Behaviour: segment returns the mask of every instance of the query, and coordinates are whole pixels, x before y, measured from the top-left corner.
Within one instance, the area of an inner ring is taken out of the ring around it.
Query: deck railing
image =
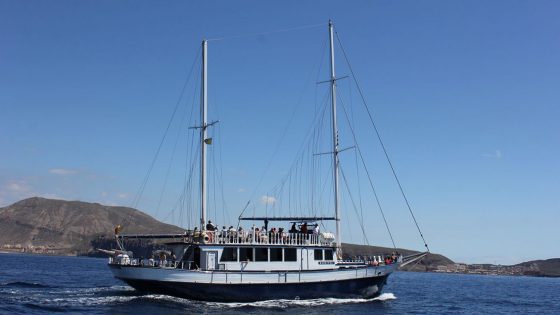
[[[154,258],[147,259],[141,258],[131,258],[127,256],[120,255],[115,257],[109,257],[109,264],[134,266],[143,267],[171,268],[190,269],[193,262],[183,261],[168,260],[165,258],[154,259]],[[367,266],[384,266],[396,263],[402,263],[402,256],[394,257],[388,259],[389,255],[384,261],[381,255],[378,256],[372,256],[362,259],[338,260],[337,265],[341,267],[357,267],[366,265]]]
[[[266,244],[269,245],[288,245],[311,246],[334,246],[334,236],[330,233],[311,234],[307,233],[271,233],[263,233],[255,231],[204,231],[199,234],[195,233],[189,236],[194,241],[198,241],[203,244],[244,245]]]

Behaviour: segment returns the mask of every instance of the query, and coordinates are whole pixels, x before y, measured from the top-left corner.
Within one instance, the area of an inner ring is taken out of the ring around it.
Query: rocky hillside
[[[526,271],[525,270],[525,275],[540,276],[556,277],[560,277],[560,258],[552,258],[554,259],[541,260],[537,260],[525,262],[517,265],[516,266],[524,267]]]
[[[106,206],[99,204],[74,201],[55,200],[35,197],[20,201],[9,206],[0,209],[0,249],[7,250],[69,255],[82,255],[90,253],[94,245],[92,241],[102,238],[111,238],[116,224],[124,224],[123,233],[170,233],[179,232],[183,230],[172,225],[162,223],[140,211],[131,208]]]

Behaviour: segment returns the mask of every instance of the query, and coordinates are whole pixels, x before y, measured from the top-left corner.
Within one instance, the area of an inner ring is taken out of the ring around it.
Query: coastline
[[[453,271],[431,270],[409,270],[401,269],[397,271],[408,272],[430,273],[449,274],[479,275],[486,276],[499,276],[522,277],[558,278],[560,278],[560,275],[552,274],[524,273],[501,273],[493,271],[490,269],[476,269],[470,272],[468,270],[462,271]],[[75,257],[96,258],[98,259],[103,257],[91,255],[67,254],[49,253],[25,251],[12,249],[0,248],[0,254],[11,254],[18,255],[39,256],[64,257]],[[525,262],[520,264],[509,266],[500,266],[485,264],[483,266],[491,266],[505,268],[518,268]],[[468,265],[466,264],[454,264],[457,265]]]

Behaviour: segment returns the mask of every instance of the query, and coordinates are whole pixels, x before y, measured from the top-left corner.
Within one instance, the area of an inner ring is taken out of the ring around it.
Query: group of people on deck
[[[295,222],[292,224],[291,229],[287,232],[281,227],[275,227],[268,229],[268,221],[265,221],[265,225],[260,228],[253,225],[250,230],[246,230],[241,226],[237,228],[230,226],[227,229],[224,225],[220,231],[217,226],[210,219],[205,227],[205,231],[200,232],[196,226],[192,232],[187,231],[186,235],[194,240],[204,239],[205,242],[217,242],[221,243],[242,242],[252,242],[250,241],[273,243],[282,243],[290,240],[290,238],[295,238],[294,234],[300,235],[297,240],[304,241],[309,234],[318,235],[320,234],[319,224],[312,224],[310,225],[306,222],[302,223],[298,228]]]
[[[374,260],[372,261],[371,262],[372,265],[377,266],[384,262],[385,265],[389,265],[398,262],[398,253],[393,252],[391,255],[389,255],[385,256],[384,261],[382,261],[382,257],[380,255],[377,259],[374,255]]]
[[[290,228],[289,233],[296,233],[309,234],[313,234],[318,235],[320,231],[319,228],[319,224],[311,225],[315,227],[311,230],[309,228],[307,222],[302,223],[299,229],[296,227],[296,223],[294,222],[292,225],[291,230]]]

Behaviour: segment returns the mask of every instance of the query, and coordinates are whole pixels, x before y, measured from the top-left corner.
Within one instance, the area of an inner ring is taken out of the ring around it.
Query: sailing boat
[[[402,265],[413,260],[404,261],[402,256],[383,257],[377,256],[361,260],[343,261],[342,257],[338,186],[339,182],[339,167],[336,112],[336,94],[333,33],[333,23],[329,20],[330,64],[330,86],[332,114],[332,148],[334,203],[335,212],[333,217],[303,216],[281,217],[240,217],[240,220],[269,222],[280,221],[294,223],[291,231],[261,231],[254,229],[247,231],[237,230],[217,231],[211,224],[207,225],[206,202],[206,146],[211,141],[207,136],[207,128],[213,124],[207,122],[207,40],[202,41],[202,66],[201,117],[200,133],[201,155],[201,200],[200,228],[180,234],[138,235],[121,235],[119,228],[114,231],[120,249],[117,255],[109,259],[109,266],[114,276],[140,291],[163,294],[198,300],[236,302],[279,299],[350,298],[371,298],[380,294],[390,275]],[[124,247],[124,241],[131,238],[166,239],[169,252],[160,251],[158,259],[136,259]],[[320,222],[329,220],[336,221],[336,233],[319,233],[307,227],[316,226]],[[419,259],[423,255],[418,255],[413,259]],[[295,228],[296,224],[300,224],[300,229]]]

